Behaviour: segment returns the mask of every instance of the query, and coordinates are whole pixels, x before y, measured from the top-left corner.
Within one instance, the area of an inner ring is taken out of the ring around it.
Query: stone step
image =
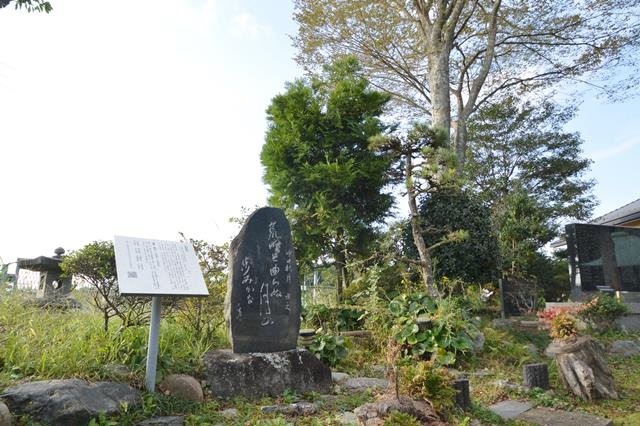
[[[531,404],[525,401],[505,400],[492,405],[488,408],[493,412],[505,420],[509,420],[514,419],[526,421],[533,424],[543,426],[609,426],[613,424],[612,420],[594,416],[584,413],[567,411],[544,407],[540,407],[532,408]]]
[[[527,411],[531,409],[532,405],[528,402],[517,401],[513,400],[505,400],[492,405],[487,408],[505,420],[512,419]]]
[[[545,407],[538,407],[529,410],[517,416],[517,420],[522,420],[542,426],[609,426],[613,424],[612,420],[607,419],[583,413],[575,412],[571,412]]]

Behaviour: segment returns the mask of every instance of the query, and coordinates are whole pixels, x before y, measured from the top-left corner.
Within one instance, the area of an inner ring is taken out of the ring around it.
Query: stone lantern
[[[31,259],[19,258],[17,261],[17,268],[40,272],[39,282],[36,294],[38,298],[45,299],[53,299],[65,297],[72,291],[72,277],[61,278],[62,272],[60,265],[65,250],[60,246],[54,250],[55,255],[51,257],[45,256],[41,256]]]

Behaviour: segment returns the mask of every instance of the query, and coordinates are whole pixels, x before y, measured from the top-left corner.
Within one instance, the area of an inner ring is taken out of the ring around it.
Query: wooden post
[[[505,314],[505,307],[504,292],[503,281],[501,277],[498,281],[499,286],[500,298],[500,302],[501,318],[505,320],[506,315]]]
[[[524,386],[529,389],[536,387],[546,390],[549,389],[549,380],[548,367],[546,363],[537,363],[533,364],[525,364],[523,367],[523,378]]]
[[[456,391],[455,402],[458,407],[465,411],[471,409],[471,401],[469,387],[469,379],[458,379],[454,381],[454,388]]]

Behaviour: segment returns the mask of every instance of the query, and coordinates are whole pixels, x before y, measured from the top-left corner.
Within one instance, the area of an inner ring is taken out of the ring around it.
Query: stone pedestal
[[[332,384],[331,370],[312,354],[304,349],[295,349],[287,351],[264,353],[234,353],[230,350],[217,350],[206,353],[203,358],[204,371],[209,388],[213,395],[217,397],[229,398],[239,396],[243,396],[249,399],[257,399],[267,396],[275,396],[280,395],[288,389],[298,393],[315,392],[324,394],[329,392]]]

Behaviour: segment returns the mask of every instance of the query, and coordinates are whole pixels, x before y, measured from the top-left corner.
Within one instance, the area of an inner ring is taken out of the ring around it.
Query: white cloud
[[[631,150],[636,146],[640,145],[640,140],[636,139],[632,139],[616,145],[602,149],[596,150],[590,153],[589,157],[596,161],[601,161],[606,160],[617,157]]]
[[[272,33],[270,27],[264,25],[260,25],[253,15],[246,13],[242,13],[233,17],[231,24],[231,31],[233,35],[240,37],[249,37],[252,39],[256,39],[263,36],[268,36]]]

